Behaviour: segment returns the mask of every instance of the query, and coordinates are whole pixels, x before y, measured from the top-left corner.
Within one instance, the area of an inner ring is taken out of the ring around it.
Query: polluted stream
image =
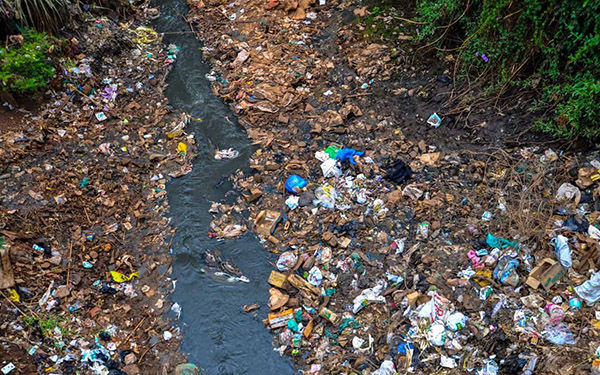
[[[257,374],[271,374],[286,375],[295,373],[291,362],[272,349],[272,338],[261,322],[269,311],[264,302],[268,300],[268,277],[274,257],[263,248],[255,235],[247,233],[239,238],[220,241],[208,238],[208,230],[212,216],[208,211],[212,201],[233,203],[237,196],[228,177],[238,169],[248,169],[248,161],[253,149],[246,134],[229,109],[220,99],[212,94],[210,83],[205,77],[211,68],[202,61],[201,45],[183,18],[189,9],[183,0],[170,1],[162,0],[154,3],[161,8],[161,15],[154,23],[156,30],[164,34],[164,44],[172,43],[180,47],[177,60],[168,78],[168,87],[165,93],[173,107],[184,111],[200,121],[192,120],[188,126],[188,132],[194,133],[198,148],[198,154],[193,161],[193,171],[185,176],[170,182],[167,187],[171,216],[177,231],[172,245],[173,257],[173,277],[177,280],[175,292],[170,297],[182,307],[180,322],[183,336],[182,351],[189,354],[189,361],[195,363],[209,374]],[[219,276],[203,262],[203,253],[208,250],[220,250],[223,260],[228,259],[243,272],[250,282],[231,282],[227,277]],[[215,161],[214,154],[216,149],[234,148],[240,152],[239,158]],[[258,302],[262,307],[248,314],[243,312],[242,306]]]

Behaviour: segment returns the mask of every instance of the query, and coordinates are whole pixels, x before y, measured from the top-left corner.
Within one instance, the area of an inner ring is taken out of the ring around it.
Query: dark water
[[[184,0],[160,0],[154,3],[161,7],[161,17],[154,22],[158,32],[165,32],[164,43],[173,43],[180,47],[177,61],[168,79],[169,87],[165,93],[173,106],[184,111],[203,122],[192,121],[187,132],[194,132],[200,153],[194,161],[194,170],[187,176],[174,180],[167,186],[171,215],[178,230],[172,246],[174,254],[174,276],[177,280],[176,290],[171,298],[182,306],[183,343],[182,351],[190,354],[190,361],[205,369],[210,375],[245,374],[268,375],[286,375],[295,373],[291,363],[273,350],[271,337],[260,321],[268,314],[266,305],[252,315],[242,312],[242,305],[258,302],[264,305],[268,298],[268,285],[266,281],[271,268],[268,262],[272,257],[260,244],[255,236],[247,234],[236,240],[219,241],[207,239],[207,231],[211,216],[208,212],[210,201],[231,201],[236,198],[231,192],[231,185],[225,178],[236,170],[247,168],[252,148],[245,133],[225,104],[212,94],[209,83],[205,76],[211,69],[201,61],[201,45],[191,33],[171,33],[191,30],[181,17],[188,12]],[[202,253],[208,249],[220,249],[223,258],[229,258],[250,279],[249,283],[232,283],[208,273],[203,273]],[[230,148],[240,150],[240,158],[220,161],[214,159],[215,148]]]

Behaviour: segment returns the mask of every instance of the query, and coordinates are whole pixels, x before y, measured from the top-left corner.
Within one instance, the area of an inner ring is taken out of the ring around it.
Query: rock
[[[137,365],[133,364],[130,364],[123,367],[122,371],[126,373],[128,375],[137,375],[141,374],[140,370]]]
[[[66,285],[62,285],[58,287],[57,287],[55,291],[54,296],[58,298],[62,298],[66,297],[71,293]]]
[[[81,275],[78,273],[74,273],[70,275],[70,280],[73,285],[78,285],[81,281]]]
[[[179,364],[175,369],[174,375],[198,375],[200,374],[200,370],[196,365],[189,363],[185,363],[183,364]]]
[[[57,252],[53,252],[52,257],[48,259],[49,262],[54,265],[60,265],[62,261],[62,257],[60,253]]]
[[[423,195],[423,191],[413,184],[409,185],[407,185],[402,191],[402,196],[407,197],[414,201],[417,201]]]
[[[387,200],[390,205],[394,205],[402,200],[402,198],[403,192],[400,190],[393,190],[387,194]]]
[[[422,154],[419,158],[422,162],[426,164],[431,166],[435,164],[438,160],[441,154],[440,152],[435,152],[433,153],[428,153]]]
[[[124,358],[124,362],[126,365],[130,365],[135,363],[137,359],[136,355],[133,353],[128,353]]]

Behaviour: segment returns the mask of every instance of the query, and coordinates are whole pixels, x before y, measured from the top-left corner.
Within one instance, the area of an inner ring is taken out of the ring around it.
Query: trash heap
[[[596,268],[589,262],[597,258],[599,228],[589,223],[597,219],[599,211],[591,210],[590,203],[599,204],[596,197],[583,204],[576,197],[592,192],[581,193],[578,187],[567,183],[560,186],[554,199],[547,202],[557,204],[547,231],[548,242],[542,246],[529,238],[507,239],[479,229],[489,229],[493,214],[486,209],[477,220],[479,224],[449,222],[441,225],[419,220],[419,204],[428,210],[443,207],[426,198],[425,184],[405,183],[403,189],[391,190],[393,184],[411,178],[411,167],[395,161],[385,174],[368,179],[355,166],[372,163],[362,152],[330,146],[314,155],[321,163],[322,176],[311,182],[292,174],[284,183],[286,208],[259,213],[253,227],[279,256],[268,282],[272,285],[268,305],[271,311],[264,324],[276,332],[277,350],[293,356],[299,365],[313,373],[360,373],[385,374],[439,371],[454,369],[486,374],[528,371],[551,371],[554,362],[547,355],[559,348],[584,360],[590,352],[576,350],[576,330],[582,330],[583,319],[595,319],[600,313],[590,308],[600,297],[598,273],[586,281],[586,275]],[[506,203],[500,203],[494,211],[506,221]],[[463,226],[472,234],[466,241],[456,229]],[[580,342],[595,346],[592,335],[579,337]],[[447,192],[443,204],[450,205],[458,200]],[[388,191],[379,198],[372,197],[374,191]],[[458,206],[472,204],[465,198]],[[344,163],[348,154],[355,161]],[[407,225],[407,210],[412,211]]]
[[[104,17],[86,22],[67,43],[72,55],[65,59],[60,78],[63,84],[49,92],[53,99],[21,124],[15,124],[0,135],[0,233],[2,260],[0,287],[0,371],[4,374],[151,374],[165,373],[182,361],[178,351],[179,331],[161,316],[170,310],[177,317],[182,309],[165,298],[174,287],[170,277],[169,239],[174,235],[165,214],[167,207],[165,182],[190,172],[194,146],[193,134],[185,133],[186,116],[172,111],[162,93],[165,77],[177,54],[177,46],[162,46],[159,35],[137,21],[120,25]]]
[[[275,349],[291,358],[307,374],[474,373],[478,374],[541,373],[574,374],[600,368],[599,309],[593,305],[598,291],[596,273],[600,203],[597,181],[599,156],[590,153],[575,155],[534,147],[489,150],[457,137],[445,142],[446,122],[439,108],[420,115],[393,110],[402,98],[418,104],[422,98],[433,98],[443,89],[431,84],[406,89],[384,81],[395,70],[393,48],[361,40],[342,19],[344,11],[363,11],[350,2],[222,2],[190,1],[190,16],[215,71],[207,75],[216,93],[230,102],[257,148],[250,161],[251,172],[236,174],[236,184],[242,191],[237,211],[249,211],[249,226],[278,259],[270,276],[269,314],[263,322],[274,333]],[[415,127],[412,138],[404,135],[406,127]]]

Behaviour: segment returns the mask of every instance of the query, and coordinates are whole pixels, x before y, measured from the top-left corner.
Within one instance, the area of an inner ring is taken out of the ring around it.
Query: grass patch
[[[539,90],[536,108],[544,111],[536,124],[537,128],[559,137],[595,139],[600,138],[600,126],[597,116],[600,110],[600,0],[575,0],[569,1],[547,0],[471,0],[466,2],[457,0],[417,0],[416,8],[417,20],[422,23],[418,33],[417,40],[439,50],[441,54],[455,53],[460,64],[459,72],[464,76],[476,77],[490,87],[490,91],[500,95],[510,89],[526,89]]]
[[[50,57],[51,53],[55,46],[52,38],[46,34],[29,29],[23,33],[23,43],[20,45],[12,45],[0,48],[0,79],[1,89],[16,94],[30,94],[44,89],[55,74],[55,70],[54,65]]]
[[[50,314],[44,316],[27,316],[23,318],[24,323],[27,327],[31,327],[35,328],[39,330],[43,336],[48,337],[54,337],[56,329],[59,329],[63,337],[67,337],[72,335],[72,331],[65,325],[66,319],[62,316]]]
[[[398,9],[394,6],[394,2],[387,1],[377,2],[377,5],[367,5],[364,9],[365,15],[357,17],[355,22],[360,28],[361,34],[364,39],[371,42],[382,41],[396,43],[403,39],[405,25],[399,21],[400,13]]]

